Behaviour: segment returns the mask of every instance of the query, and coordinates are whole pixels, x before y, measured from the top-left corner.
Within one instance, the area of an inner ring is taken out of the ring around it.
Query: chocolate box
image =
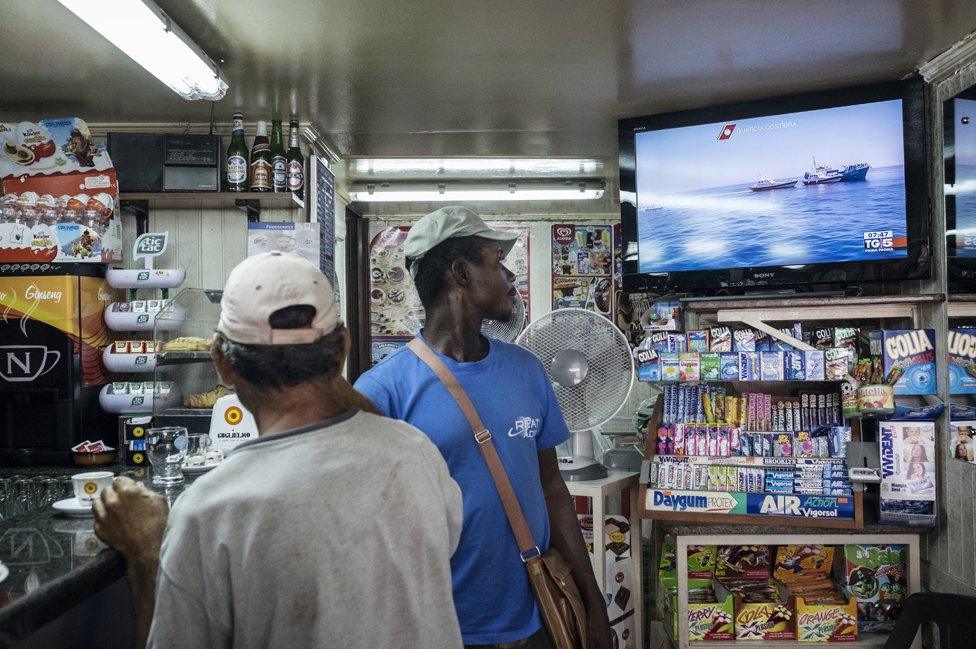
[[[906,546],[898,544],[850,544],[845,546],[841,574],[846,594],[857,598],[857,609],[858,627],[861,632],[875,632],[889,630],[893,627],[907,594],[907,563]]]
[[[711,587],[716,594],[715,602],[688,602],[688,641],[722,641],[734,639],[734,607],[732,594],[719,583],[713,580],[703,580],[695,579],[689,581],[689,590],[700,589]],[[674,638],[678,637],[677,598],[677,587],[668,589],[664,607],[666,624]]]
[[[761,545],[731,545],[719,547],[716,562],[715,574],[719,578],[767,579],[771,576],[769,547]]]
[[[733,593],[733,599],[735,623],[735,640],[796,640],[797,634],[795,622],[796,616],[795,602],[782,585],[774,582],[780,601],[755,603],[745,602],[740,595]]]
[[[687,557],[688,575],[690,579],[710,579],[714,576],[717,553],[717,546],[704,546],[688,545]],[[659,575],[669,586],[677,583],[675,573],[676,566],[675,555],[675,541],[673,536],[666,537],[662,546],[659,568]]]
[[[803,597],[797,596],[795,600],[796,612],[796,627],[797,639],[802,642],[856,642],[858,635],[857,612],[857,599],[852,597],[845,604],[817,604],[807,603]]]

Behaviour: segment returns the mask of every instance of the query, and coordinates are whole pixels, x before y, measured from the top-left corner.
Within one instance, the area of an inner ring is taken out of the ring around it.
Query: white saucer
[[[3,582],[9,575],[9,569],[5,564],[0,563],[0,582]]]
[[[82,506],[78,504],[76,498],[72,497],[55,502],[53,506],[57,511],[71,517],[87,517],[94,516],[91,505]]]
[[[195,465],[189,466],[184,464],[181,469],[184,474],[189,475],[198,475],[206,472],[218,466],[218,464],[212,464],[206,465]]]

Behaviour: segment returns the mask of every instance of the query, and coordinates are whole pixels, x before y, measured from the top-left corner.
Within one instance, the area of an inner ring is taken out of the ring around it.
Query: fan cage
[[[633,386],[634,378],[634,366],[631,348],[623,333],[607,318],[597,313],[583,309],[569,308],[556,310],[534,321],[517,338],[516,342],[540,359],[552,383],[558,401],[570,430],[576,432],[594,429],[606,423],[624,406]],[[584,380],[577,386],[563,386],[556,383],[551,370],[552,361],[559,352],[572,349],[582,352],[588,365],[588,371]]]

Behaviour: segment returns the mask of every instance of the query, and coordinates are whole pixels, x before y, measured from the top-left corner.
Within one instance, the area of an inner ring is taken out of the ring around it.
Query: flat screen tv
[[[632,291],[710,291],[770,285],[824,284],[833,286],[930,276],[930,261],[922,82],[917,78],[907,81],[627,119],[619,121],[621,209],[625,246],[623,265],[625,289]]]
[[[947,233],[946,245],[948,261],[948,273],[950,281],[963,279],[976,280],[976,88],[964,92],[944,104],[945,205]]]

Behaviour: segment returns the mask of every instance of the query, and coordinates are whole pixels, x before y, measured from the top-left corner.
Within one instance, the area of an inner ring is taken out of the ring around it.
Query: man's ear
[[[239,384],[239,378],[229,362],[223,355],[220,350],[219,334],[212,344],[211,351],[212,359],[217,370],[220,379],[222,383],[228,386],[233,386]]]
[[[470,283],[470,262],[463,258],[457,258],[451,264],[450,269],[451,277],[457,285],[464,287]]]

